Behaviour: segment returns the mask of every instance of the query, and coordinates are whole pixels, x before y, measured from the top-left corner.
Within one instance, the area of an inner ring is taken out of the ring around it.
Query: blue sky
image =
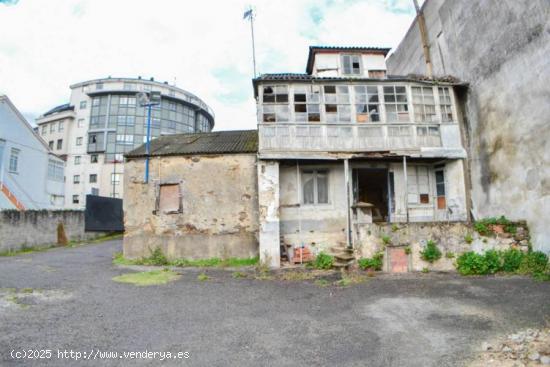
[[[262,73],[275,72],[304,72],[309,45],[354,45],[395,47],[405,34],[414,17],[413,0],[259,0],[255,1],[227,0],[182,1],[178,0],[50,0],[47,7],[41,0],[0,0],[0,86],[0,93],[7,94],[30,121],[53,106],[67,102],[71,83],[107,76],[153,77],[157,80],[169,82],[196,94],[214,109],[216,116],[216,130],[254,128],[256,123],[255,108],[251,83],[252,72],[250,26],[241,17],[250,4],[256,11],[255,27],[258,71]]]

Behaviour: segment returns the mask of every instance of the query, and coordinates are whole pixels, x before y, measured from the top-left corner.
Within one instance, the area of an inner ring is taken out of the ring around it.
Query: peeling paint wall
[[[259,221],[260,262],[272,268],[276,268],[280,267],[280,227],[279,194],[280,190],[279,185],[279,161],[267,161],[263,160],[258,163],[257,177],[258,183]]]
[[[520,2],[512,0],[461,1],[441,0],[427,0],[424,8],[435,75],[451,74],[470,84],[465,100],[464,113],[468,128],[473,210],[478,217],[505,215],[514,220],[526,219],[530,227],[534,248],[550,253],[550,227],[547,223],[550,216],[550,110],[550,57],[550,2],[543,0]],[[415,23],[395,52],[387,60],[389,74],[426,73],[418,28]]]
[[[150,164],[150,183],[143,184],[144,170],[144,159],[126,161],[124,173],[124,218],[125,224],[124,255],[129,258],[148,256],[151,250],[159,246],[169,258],[181,258],[194,259],[205,258],[252,257],[258,255],[258,197],[256,169],[256,156],[252,154],[229,154],[216,156],[172,156],[152,158]],[[177,184],[181,194],[181,213],[168,213],[157,212],[157,197],[160,184]]]

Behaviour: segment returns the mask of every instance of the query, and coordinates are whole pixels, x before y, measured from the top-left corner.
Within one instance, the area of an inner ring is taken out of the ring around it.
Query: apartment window
[[[61,150],[62,148],[62,139],[58,139],[57,142],[56,148],[57,150]]]
[[[429,175],[427,166],[411,166],[407,168],[408,190],[408,202],[411,204],[429,204],[430,202]]]
[[[410,121],[409,116],[407,101],[406,88],[403,86],[383,86],[384,95],[384,99],[386,111],[386,120],[389,122],[406,122]]]
[[[45,135],[47,132],[47,125],[43,125],[42,128],[42,135]]]
[[[76,144],[77,146],[81,146],[83,142],[83,138],[81,137],[77,137],[76,140]]]
[[[90,156],[90,163],[97,163],[98,161],[98,156],[97,154],[93,154],[91,155]]]
[[[263,113],[262,122],[285,122],[289,121],[289,107],[288,102],[289,98],[288,93],[288,86],[284,85],[279,85],[277,86],[266,86],[263,90],[263,101],[264,103],[262,107]]]
[[[53,150],[54,146],[54,141],[49,141],[48,144],[49,149],[52,150]]]
[[[101,99],[99,98],[93,98],[92,101],[92,107],[95,107],[100,106],[101,102]]]
[[[421,126],[417,127],[417,135],[420,136],[431,136],[438,137],[440,136],[439,127],[436,126],[432,127]]]
[[[10,155],[9,167],[9,171],[13,173],[17,173],[18,171],[18,164],[19,160],[20,150],[16,148],[11,148]]]
[[[356,122],[380,122],[379,106],[378,86],[355,86],[354,89],[355,93],[356,111]]]
[[[72,198],[72,203],[75,204],[79,204],[79,195],[73,195]]]
[[[77,123],[77,127],[80,128],[84,126],[84,119],[78,119]]]
[[[345,75],[360,75],[361,73],[361,56],[359,55],[342,55],[341,59],[342,65],[342,73]]]
[[[294,102],[295,120],[298,122],[320,122],[320,86],[313,85],[315,86],[294,86]]]
[[[75,184],[79,184],[80,182],[80,175],[74,175],[73,178],[73,183]]]
[[[435,166],[435,182],[436,186],[437,208],[440,209],[446,209],[446,194],[445,181],[444,166]]]
[[[96,82],[96,90],[103,90],[104,84],[102,82],[98,82],[97,84]]]
[[[349,90],[348,86],[324,86],[324,91],[325,113],[327,123],[349,122],[351,119],[351,111],[349,103]]]
[[[412,87],[412,93],[415,121],[420,122],[432,122],[437,121],[435,107],[435,102],[432,87]]]
[[[314,205],[317,204],[328,204],[329,200],[328,189],[328,170],[304,170],[302,173],[302,203]]]
[[[136,104],[136,98],[134,97],[120,97],[119,101],[119,105],[124,106],[135,106]]]
[[[134,83],[124,83],[123,85],[123,89],[126,90],[132,91],[137,89],[137,85]]]
[[[121,173],[111,173],[111,185],[120,185]]]
[[[86,109],[87,105],[87,101],[81,101],[80,104],[80,109]]]
[[[64,130],[64,122],[62,121],[60,121],[58,125],[58,131],[61,132]]]
[[[98,196],[99,196],[99,189],[97,188],[91,188],[91,195]]]
[[[89,183],[97,183],[97,174],[90,174],[89,177]]]
[[[74,165],[79,165],[81,162],[81,156],[75,156],[74,159]]]
[[[132,135],[117,134],[116,137],[116,143],[121,144],[129,145],[133,145],[134,141],[134,136]]]
[[[135,124],[135,116],[130,116],[120,115],[118,116],[117,117],[117,123],[118,125],[129,126],[134,126]]]
[[[172,102],[168,102],[168,109],[171,111],[176,111],[176,103]]]
[[[179,184],[162,184],[159,189],[158,210],[162,213],[179,213],[182,211],[181,198]]]
[[[438,90],[440,107],[441,111],[442,121],[445,122],[449,122],[453,120],[453,116],[452,112],[451,103],[450,91],[448,87],[439,87]]]
[[[64,182],[64,166],[63,162],[61,162],[54,160],[50,159],[49,161],[48,159],[48,179],[60,182]]]
[[[56,129],[56,123],[51,123],[50,126],[50,133],[54,133]]]

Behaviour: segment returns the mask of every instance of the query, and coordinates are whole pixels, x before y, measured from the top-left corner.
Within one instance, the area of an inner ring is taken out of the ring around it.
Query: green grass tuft
[[[133,284],[137,286],[147,286],[163,284],[173,281],[179,278],[178,274],[172,271],[160,270],[153,271],[124,274],[113,278],[112,279],[117,282]]]

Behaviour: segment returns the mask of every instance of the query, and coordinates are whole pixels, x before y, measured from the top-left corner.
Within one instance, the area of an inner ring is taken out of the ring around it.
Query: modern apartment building
[[[151,116],[151,138],[178,133],[209,132],[214,128],[214,114],[211,108],[194,94],[168,84],[140,78],[108,78],[92,80],[71,85],[71,94],[69,103],[56,107],[45,113],[36,120],[38,132],[51,149],[66,160],[65,208],[83,208],[86,194],[114,197],[122,197],[123,154],[143,144],[146,140],[147,118],[147,107],[140,106],[137,96],[139,92],[147,93],[154,91],[161,93],[161,104],[153,106]]]
[[[13,104],[7,96],[0,95],[0,209],[14,209],[18,210],[39,209],[59,209],[64,207],[64,161],[52,152],[45,143],[35,132],[31,126]]]

